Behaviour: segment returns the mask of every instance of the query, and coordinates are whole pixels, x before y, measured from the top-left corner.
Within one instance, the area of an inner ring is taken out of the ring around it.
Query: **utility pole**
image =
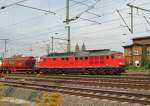
[[[7,43],[8,39],[0,39],[1,40],[5,41],[4,42],[4,55],[6,55],[7,49]]]
[[[71,52],[71,37],[70,37],[70,30],[71,29],[69,24],[71,21],[74,21],[77,20],[78,18],[80,18],[81,15],[84,14],[85,12],[88,12],[89,10],[94,8],[94,5],[96,5],[100,0],[97,0],[92,6],[88,6],[88,9],[87,9],[79,14],[80,14],[73,18],[70,18],[70,16],[69,15],[71,15],[69,14],[70,11],[69,11],[69,5],[71,4],[69,2],[70,2],[70,0],[66,0],[66,20],[63,22],[66,23],[67,33],[68,33],[68,44],[67,44],[67,52],[69,53],[69,52]],[[84,19],[84,20],[91,21],[91,20],[88,19]],[[78,3],[81,3],[81,2],[78,2]],[[95,21],[92,21],[92,22],[95,22]],[[94,13],[92,13],[93,14],[95,15]],[[91,12],[90,13],[91,13]],[[83,18],[82,18],[83,19]]]
[[[134,28],[133,19],[133,8],[134,8],[145,11],[150,12],[150,10],[145,9],[140,7],[129,4],[126,5],[129,6],[131,9],[131,33],[133,33],[133,26]]]
[[[67,52],[70,52],[71,50],[71,45],[70,34],[70,30],[69,21],[70,23],[69,14],[69,3],[70,5],[69,0],[66,0],[66,25],[68,36],[68,41],[67,48]]]
[[[131,33],[133,33],[133,7],[131,7]]]

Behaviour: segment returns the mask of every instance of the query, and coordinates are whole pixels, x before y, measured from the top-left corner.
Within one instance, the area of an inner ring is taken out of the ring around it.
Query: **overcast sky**
[[[150,32],[150,26],[143,17],[146,16],[146,18],[150,23],[150,13],[140,10],[134,9],[134,34],[131,34],[125,25],[116,11],[117,8],[122,15],[130,28],[130,8],[126,4],[128,3],[150,10],[150,0],[101,0],[95,5],[96,0],[70,0],[70,18],[75,17],[82,13],[80,18],[70,23],[71,29],[71,41],[72,51],[74,51],[74,46],[78,43],[81,47],[84,42],[87,49],[109,49],[117,51],[123,51],[122,45],[128,45],[132,43],[132,38],[139,36],[149,36]],[[9,39],[7,45],[7,56],[11,56],[16,54],[31,55],[40,56],[46,54],[47,45],[51,46],[51,42],[50,37],[53,36],[58,38],[62,38],[67,39],[67,32],[65,28],[65,24],[63,22],[65,19],[65,4],[66,0],[30,0],[21,3],[21,4],[42,9],[51,11],[56,12],[56,15],[50,14],[44,12],[23,7],[17,5],[13,5],[2,10],[0,10],[0,40],[5,38]],[[54,40],[54,50],[57,52],[62,52],[66,51],[66,47],[67,41]],[[6,6],[22,0],[0,0],[0,6]],[[0,41],[0,53],[4,52],[4,41]],[[86,11],[89,7],[87,6],[95,6],[87,12]],[[83,3],[76,3],[81,2]]]

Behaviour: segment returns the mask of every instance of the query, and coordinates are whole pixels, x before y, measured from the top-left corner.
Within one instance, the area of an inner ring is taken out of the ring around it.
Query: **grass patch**
[[[128,72],[147,72],[147,69],[143,68],[145,67],[139,66],[141,67],[132,66],[128,66]]]

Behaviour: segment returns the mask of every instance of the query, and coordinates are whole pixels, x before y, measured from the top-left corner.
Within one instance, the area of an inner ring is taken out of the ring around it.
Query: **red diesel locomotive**
[[[61,74],[76,73],[80,73],[97,74],[117,74],[121,73],[125,71],[124,67],[126,66],[125,61],[125,60],[123,57],[123,53],[119,52],[111,51],[109,49],[106,49],[102,50],[88,50],[80,52],[72,52],[68,54],[69,53],[60,53],[50,54],[50,56],[44,56],[39,58],[41,59],[38,59],[36,66],[40,72],[47,73]]]

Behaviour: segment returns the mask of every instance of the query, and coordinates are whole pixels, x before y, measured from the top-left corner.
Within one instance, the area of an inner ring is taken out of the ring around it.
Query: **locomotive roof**
[[[109,55],[115,52],[116,51],[112,51],[109,49],[102,49],[98,50],[89,50],[77,52],[63,53],[55,53],[48,55],[51,57],[63,57],[76,56],[84,56],[97,55]]]

